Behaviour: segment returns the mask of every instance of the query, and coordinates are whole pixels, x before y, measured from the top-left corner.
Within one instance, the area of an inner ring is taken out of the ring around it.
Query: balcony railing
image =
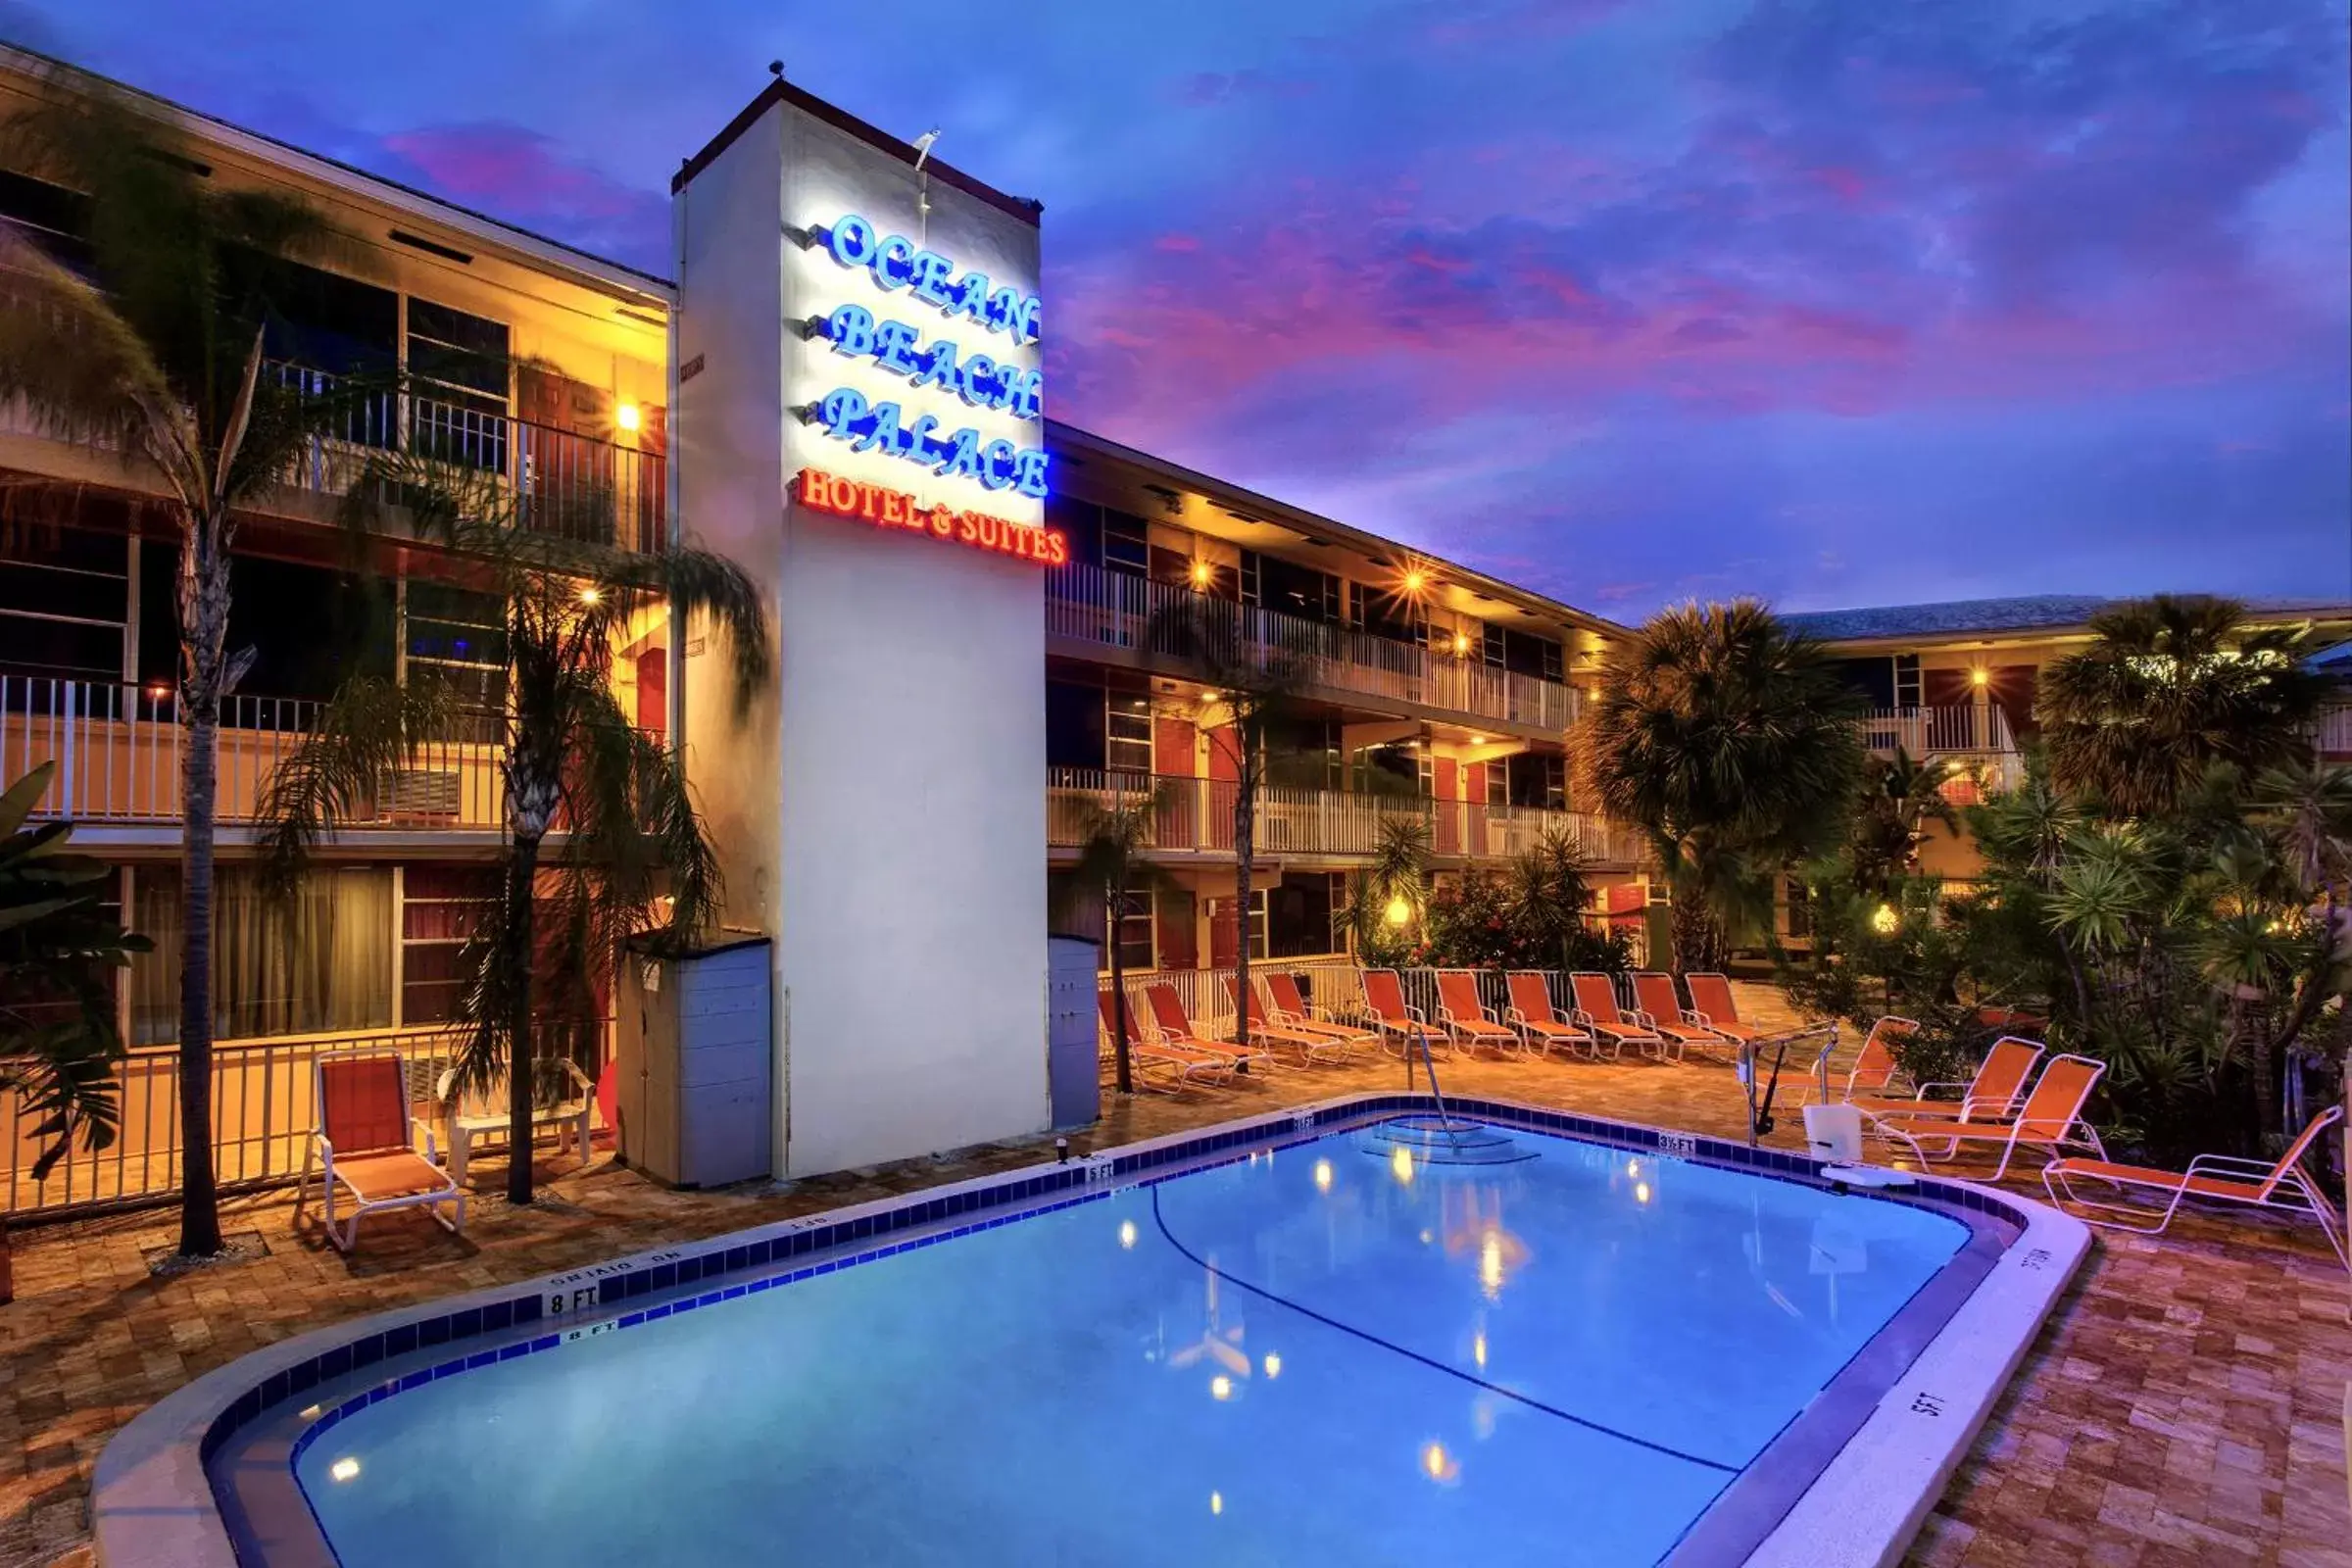
[[[2352,705],[2324,710],[2316,727],[2316,747],[2324,757],[2339,760],[2352,758]]]
[[[45,761],[56,761],[59,770],[35,814],[96,824],[172,823],[182,810],[180,763],[184,735],[171,689],[0,673],[0,780],[12,780]],[[422,744],[411,764],[385,771],[369,809],[345,825],[356,829],[500,828],[504,820],[504,782],[498,746],[457,740]],[[317,722],[319,705],[309,701],[234,695],[223,702],[218,751],[217,820],[243,825],[259,820],[270,775]]]
[[[513,500],[514,523],[529,532],[642,552],[657,550],[666,541],[666,457],[424,394],[386,391],[358,398],[339,412],[333,431],[312,440],[288,478],[298,489],[340,496],[361,478],[371,456],[397,450],[487,475]],[[268,368],[278,383],[319,398],[335,392],[336,376],[275,361]]]
[[[1535,847],[1552,832],[1567,835],[1590,862],[1634,865],[1646,858],[1639,833],[1588,813],[1490,804],[1268,785],[1256,795],[1253,833],[1255,853],[1270,858],[1288,855],[1368,858],[1377,853],[1385,821],[1417,821],[1429,827],[1432,851],[1440,858],[1503,859]],[[1230,858],[1234,852],[1232,819],[1237,788],[1231,781],[1186,777],[1152,777],[1088,769],[1051,768],[1048,780],[1048,844],[1067,848],[1081,842],[1086,806],[1110,807],[1165,787],[1168,796],[1153,817],[1147,847],[1165,857]]]
[[[1332,690],[1413,704],[1486,719],[1561,731],[1577,717],[1578,693],[1566,685],[1442,655],[1422,646],[1198,594],[1122,571],[1072,564],[1048,575],[1047,635],[1179,661],[1186,658],[1189,617],[1210,617],[1243,648],[1259,655],[1291,645],[1307,649],[1315,660],[1314,683]]]
[[[529,532],[644,553],[661,548],[667,540],[666,457],[427,395],[387,390],[358,398],[337,411],[329,432],[310,438],[288,466],[284,482],[296,490],[325,496],[347,495],[376,456],[401,451],[488,474],[512,501],[514,524]],[[276,384],[321,398],[334,392],[339,379],[325,372],[282,362],[270,362],[265,370]],[[44,435],[21,402],[0,403],[0,435]],[[101,442],[84,442],[95,450],[112,450]]]
[[[2018,751],[2003,710],[1996,707],[1955,706],[1875,710],[1864,722],[1866,743],[1874,754],[1890,757],[1898,748],[1915,760],[1956,754],[2011,755]]]

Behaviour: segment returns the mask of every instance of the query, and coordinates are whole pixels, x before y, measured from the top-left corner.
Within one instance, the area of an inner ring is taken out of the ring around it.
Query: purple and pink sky
[[[668,174],[759,90],[777,56],[798,83],[903,136],[941,126],[939,157],[1046,207],[1050,408],[1056,416],[1624,619],[1677,599],[1755,592],[1792,609],[2030,593],[2207,589],[2255,596],[2352,597],[2352,215],[2344,0],[1208,0],[853,7],[797,0],[558,0],[407,9],[284,0],[0,0],[0,35],[634,265],[666,272]]]

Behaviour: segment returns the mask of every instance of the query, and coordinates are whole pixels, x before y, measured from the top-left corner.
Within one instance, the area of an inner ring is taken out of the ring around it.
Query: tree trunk
[[[542,842],[536,835],[516,835],[511,852],[505,890],[505,960],[510,978],[510,1063],[509,1070],[510,1160],[507,1197],[512,1204],[527,1205],[533,1201],[532,1141],[533,996],[535,903],[535,872]]]
[[[1247,1052],[1250,1042],[1250,950],[1254,814],[1253,786],[1249,766],[1240,770],[1245,776],[1238,781],[1234,816],[1236,859],[1236,960],[1237,992],[1235,1044]]]
[[[192,534],[183,541],[178,588],[182,665],[178,717],[184,730],[181,760],[183,890],[178,1078],[182,1197],[178,1254],[187,1257],[212,1256],[222,1250],[213,1152],[212,1096],[214,901],[218,735],[225,670],[225,638],[230,593],[227,557],[216,519],[190,519]]]
[[[1671,931],[1674,948],[1673,966],[1678,973],[1715,973],[1723,970],[1723,940],[1720,924],[1699,894],[1678,890],[1671,905]]]
[[[1113,987],[1113,1004],[1115,1085],[1118,1094],[1132,1094],[1131,1062],[1128,1036],[1130,1025],[1124,983],[1123,956],[1118,938],[1118,921],[1115,916],[1110,923],[1110,971]],[[1123,886],[1113,891],[1114,909],[1123,912],[1126,892]]]

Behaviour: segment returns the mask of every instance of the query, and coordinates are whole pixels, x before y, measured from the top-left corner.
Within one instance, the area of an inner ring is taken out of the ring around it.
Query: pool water
[[[1504,1166],[1448,1166],[1367,1152],[1363,1134],[1337,1134],[433,1382],[364,1409],[302,1450],[296,1474],[343,1568],[542,1564],[1177,1565],[1652,1563],[1969,1237],[1960,1222],[1914,1206],[1517,1131],[1541,1157]]]

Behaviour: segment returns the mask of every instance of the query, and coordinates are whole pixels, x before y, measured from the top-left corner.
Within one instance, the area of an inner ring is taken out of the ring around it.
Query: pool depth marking
[[[1253,1284],[1208,1262],[1175,1238],[1162,1213],[1159,1198],[1160,1181],[1150,1183],[1153,1219],[1164,1240],[1183,1256],[1232,1286],[1374,1346],[1384,1348],[1446,1375],[1584,1428],[1664,1455],[1730,1476],[1738,1476],[1745,1468],[1709,1459],[1598,1423],[1386,1340]]]

